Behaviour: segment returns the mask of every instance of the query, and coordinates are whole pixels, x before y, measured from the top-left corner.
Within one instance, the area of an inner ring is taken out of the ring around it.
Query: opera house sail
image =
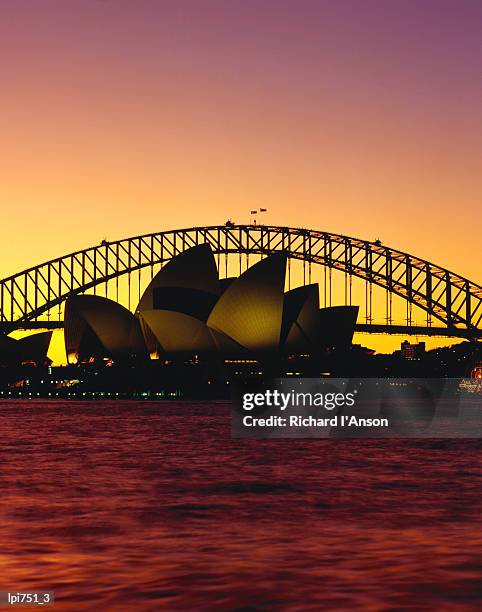
[[[181,253],[167,263],[153,279],[145,291],[136,309],[137,313],[153,309],[183,312],[202,320],[206,320],[220,293],[220,284],[215,260],[209,245],[203,244]]]
[[[308,353],[317,351],[320,339],[319,300],[319,294],[318,285],[314,284],[299,287],[287,292],[284,296],[283,313],[283,319],[281,335],[281,344],[285,347],[285,351],[296,353]]]
[[[208,326],[228,336],[249,351],[258,352],[277,350],[279,346],[283,311],[283,294],[285,281],[286,259],[285,254],[276,254],[261,261],[250,268],[243,274],[229,285],[214,307],[207,321]]]
[[[169,261],[153,278],[142,295],[134,314],[113,301],[93,295],[79,295],[67,299],[65,314],[65,341],[67,354],[70,362],[102,358],[117,360],[146,358],[157,359],[183,359],[189,356],[219,360],[230,358],[264,360],[294,354],[318,355],[325,350],[350,346],[358,312],[357,307],[347,306],[320,309],[318,284],[311,284],[285,292],[287,254],[276,252],[253,265],[237,277],[219,279],[215,258],[209,244],[200,244],[184,251]]]
[[[67,358],[69,363],[74,363],[92,358],[104,358],[123,359],[146,356],[146,349],[138,319],[124,307],[109,299],[94,295],[79,295],[70,297],[66,302],[65,311],[64,333]]]
[[[0,334],[0,366],[12,366],[25,364],[32,365],[42,365],[48,361],[47,354],[50,345],[52,334],[51,330],[46,332],[36,333],[17,340],[6,335]]]

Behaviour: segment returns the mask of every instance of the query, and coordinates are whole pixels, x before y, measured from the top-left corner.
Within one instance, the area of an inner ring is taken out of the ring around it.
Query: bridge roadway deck
[[[421,336],[446,337],[463,338],[471,340],[478,340],[482,339],[482,330],[470,330],[459,328],[450,328],[438,326],[430,326],[430,327],[410,325],[403,325],[367,324],[360,323],[356,325],[356,332],[362,333],[400,335]],[[55,320],[39,320],[28,322],[15,329],[30,330],[46,330],[63,329],[63,321]],[[0,332],[8,333],[13,330],[11,323],[0,323]]]

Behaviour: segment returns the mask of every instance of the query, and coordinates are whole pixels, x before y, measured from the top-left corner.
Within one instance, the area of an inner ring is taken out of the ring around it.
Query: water
[[[0,403],[1,457],[0,590],[42,589],[55,591],[57,610],[407,610],[480,610],[482,603],[482,442],[471,440],[446,441],[388,440],[231,440],[227,404],[37,401]]]

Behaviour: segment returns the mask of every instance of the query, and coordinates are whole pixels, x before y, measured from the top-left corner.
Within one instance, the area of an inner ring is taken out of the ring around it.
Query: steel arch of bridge
[[[387,294],[394,294],[421,308],[443,324],[449,335],[472,338],[482,338],[482,287],[461,276],[427,261],[380,244],[337,234],[300,228],[229,224],[221,226],[199,227],[159,232],[111,242],[104,241],[99,245],[69,254],[23,271],[0,281],[0,326],[8,331],[28,325],[72,295],[79,294],[123,275],[165,262],[191,246],[208,242],[215,254],[252,254],[267,255],[276,251],[285,251],[289,258],[317,264],[344,272],[345,278],[356,277],[366,280],[366,286],[377,285],[387,290]]]

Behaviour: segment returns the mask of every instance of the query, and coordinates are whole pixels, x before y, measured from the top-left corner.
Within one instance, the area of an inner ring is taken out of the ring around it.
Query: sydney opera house
[[[0,333],[0,366],[39,365],[43,365],[48,362],[47,354],[51,339],[52,331],[33,334],[20,339],[15,339]]]
[[[347,348],[351,343],[359,308],[351,306],[320,308],[318,284],[311,284],[285,292],[286,256],[279,252],[261,260],[238,277],[220,279],[214,256],[208,244],[202,244],[183,252],[166,264],[152,280],[142,296],[134,314],[116,302],[94,295],[75,295],[66,302],[64,330],[66,351],[69,363],[85,362],[103,358],[115,361],[160,359],[169,360],[192,358],[210,360],[256,360],[261,362],[291,355],[316,355],[337,348]]]

